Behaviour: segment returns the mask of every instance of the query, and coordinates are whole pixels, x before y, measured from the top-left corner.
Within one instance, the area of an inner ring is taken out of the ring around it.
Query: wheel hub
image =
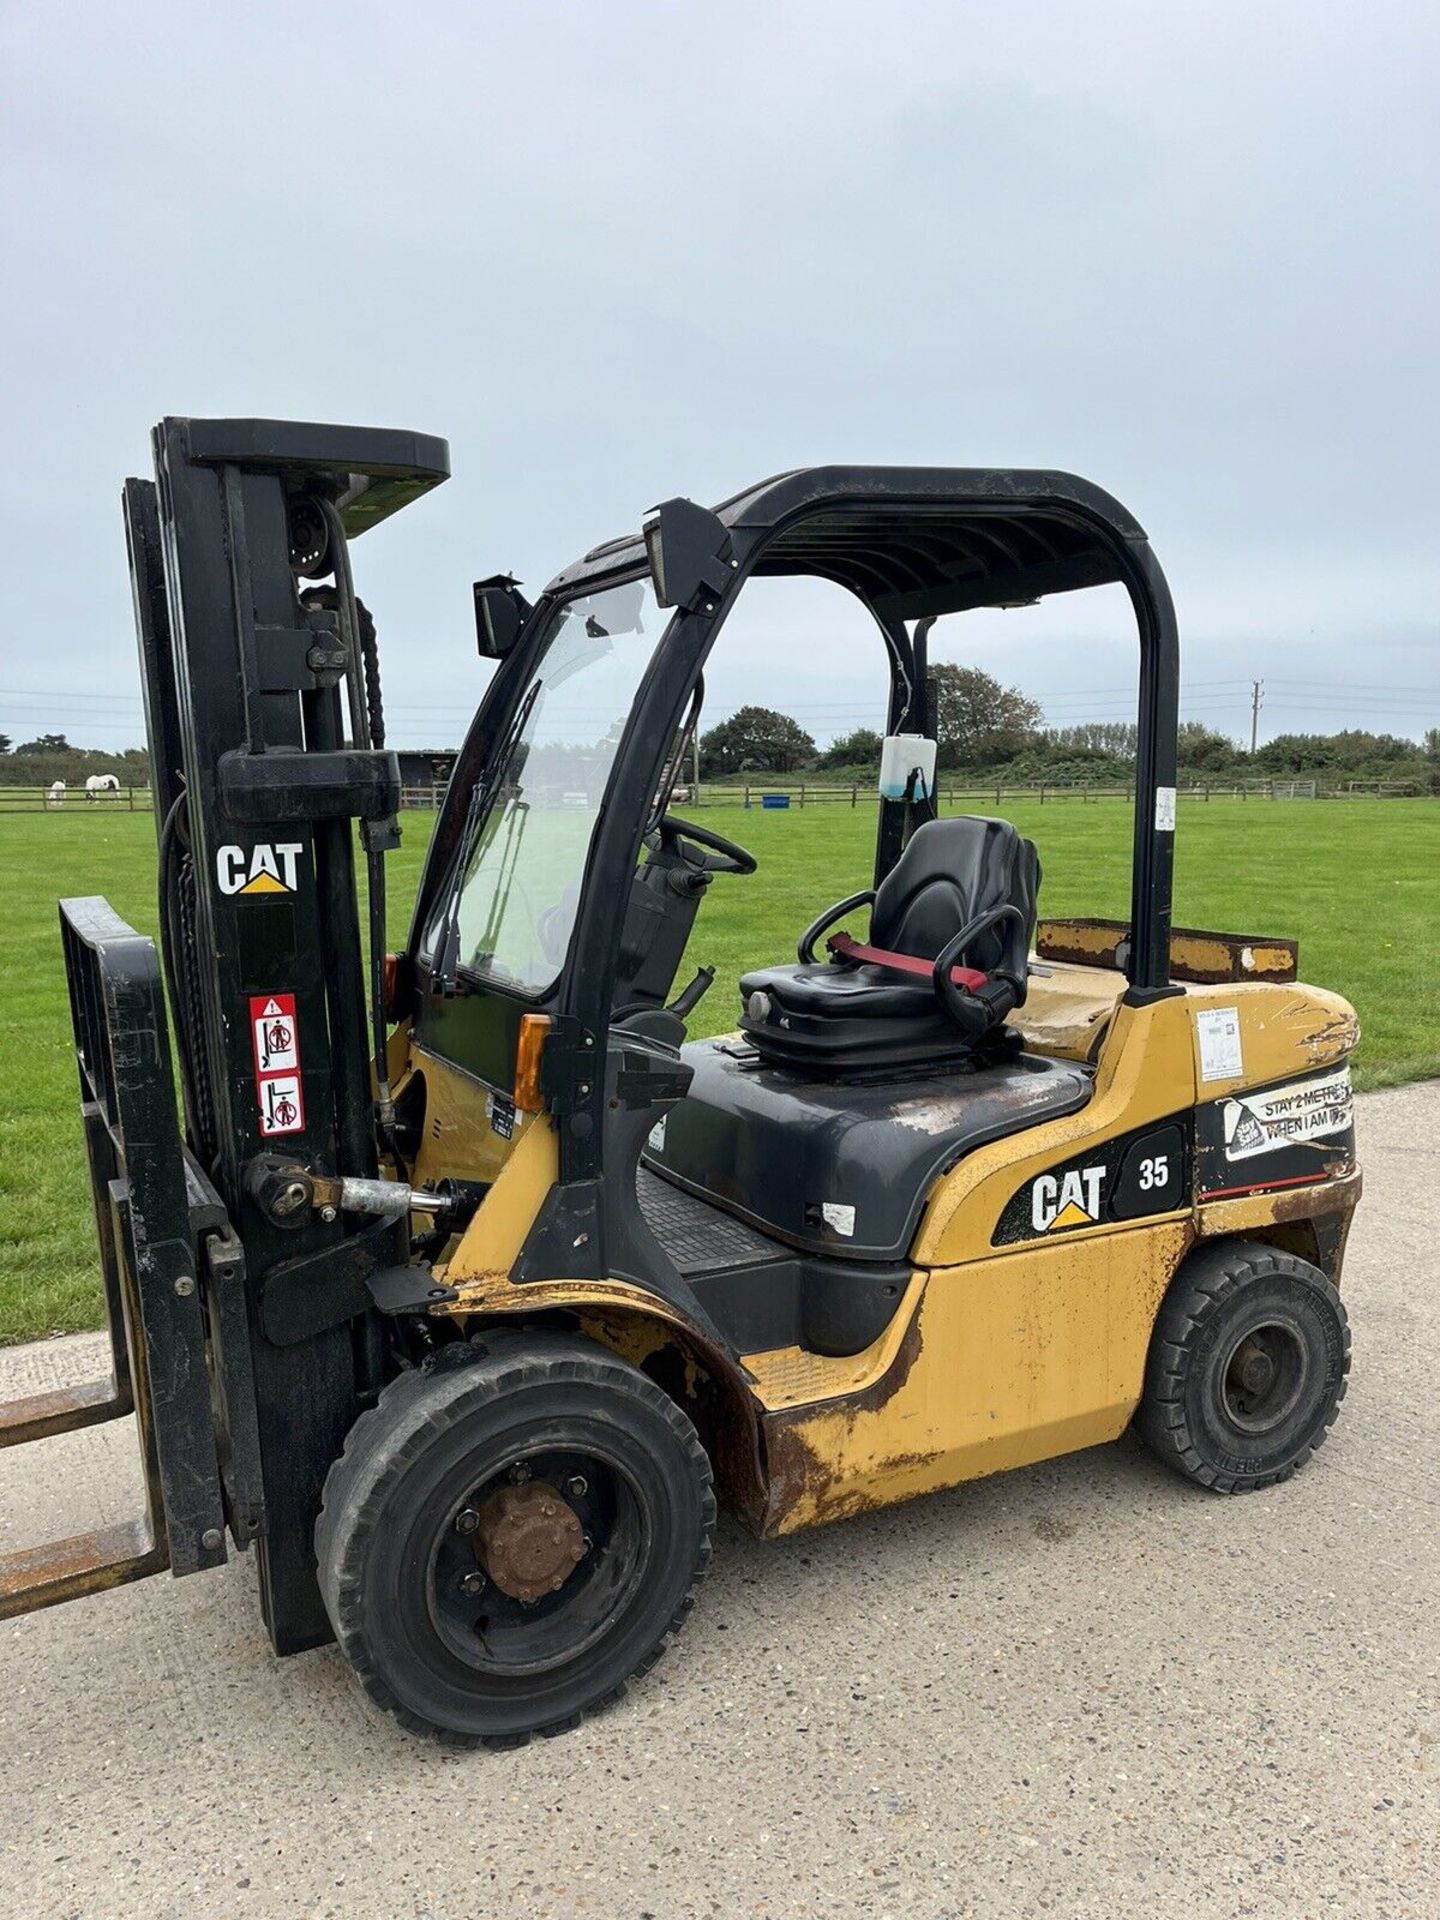
[[[578,1515],[553,1485],[540,1479],[499,1488],[482,1506],[473,1538],[477,1559],[490,1580],[505,1594],[524,1603],[533,1603],[552,1591],[558,1591],[585,1554],[585,1537]]]
[[[1235,1364],[1238,1382],[1246,1393],[1256,1395],[1262,1395],[1273,1382],[1275,1371],[1275,1362],[1268,1354],[1247,1342],[1242,1345]]]
[[[1276,1322],[1268,1322],[1251,1330],[1237,1343],[1224,1369],[1222,1385],[1225,1411],[1231,1422],[1247,1433],[1258,1434],[1272,1430],[1290,1413],[1302,1389],[1305,1373],[1303,1348],[1292,1328]]]

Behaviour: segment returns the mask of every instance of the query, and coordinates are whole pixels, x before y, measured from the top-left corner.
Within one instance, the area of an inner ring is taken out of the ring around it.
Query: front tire
[[[715,1507],[708,1458],[684,1413],[646,1376],[589,1340],[547,1332],[501,1332],[490,1345],[445,1348],[429,1366],[400,1375],[355,1425],[326,1481],[315,1537],[320,1586],[336,1637],[365,1691],[409,1729],[461,1745],[509,1746],[574,1727],[584,1714],[619,1697],[630,1678],[646,1671],[686,1616],[710,1556]]]
[[[1351,1354],[1348,1320],[1338,1292],[1322,1272],[1297,1257],[1260,1243],[1229,1243],[1192,1253],[1173,1280],[1156,1320],[1136,1425],[1148,1445],[1171,1469],[1217,1492],[1243,1493],[1275,1484],[1292,1476],[1326,1438],[1346,1389]]]

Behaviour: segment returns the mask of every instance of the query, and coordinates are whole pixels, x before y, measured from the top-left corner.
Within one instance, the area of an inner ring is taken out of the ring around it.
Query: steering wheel
[[[684,840],[705,851],[708,856],[702,863],[702,870],[712,873],[754,874],[758,864],[755,856],[739,845],[711,829],[681,818],[667,811],[661,817],[658,829],[661,844],[669,851],[682,852],[680,842]]]

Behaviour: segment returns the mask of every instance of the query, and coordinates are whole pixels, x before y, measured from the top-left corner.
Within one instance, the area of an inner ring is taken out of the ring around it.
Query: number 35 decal
[[[1029,1177],[1012,1195],[1002,1211],[992,1239],[994,1246],[1057,1236],[1110,1224],[1176,1212],[1190,1204],[1191,1122],[1188,1115],[1110,1141]]]

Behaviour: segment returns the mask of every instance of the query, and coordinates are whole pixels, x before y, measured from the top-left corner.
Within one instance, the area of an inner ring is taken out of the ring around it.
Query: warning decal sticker
[[[1353,1104],[1349,1066],[1267,1091],[1224,1101],[1222,1115],[1225,1158],[1231,1162],[1241,1161],[1346,1131],[1353,1126]]]
[[[1196,1015],[1202,1082],[1241,1078],[1244,1072],[1243,1055],[1238,1008],[1202,1008]]]
[[[249,1004],[259,1130],[264,1138],[302,1132],[305,1126],[295,999],[293,992],[251,996]]]
[[[1348,1175],[1354,1169],[1354,1108],[1348,1064],[1340,1064],[1272,1087],[1226,1096],[1200,1105],[1196,1115],[1199,1156],[1198,1196],[1203,1200],[1237,1197],[1271,1189],[1297,1188]]]

